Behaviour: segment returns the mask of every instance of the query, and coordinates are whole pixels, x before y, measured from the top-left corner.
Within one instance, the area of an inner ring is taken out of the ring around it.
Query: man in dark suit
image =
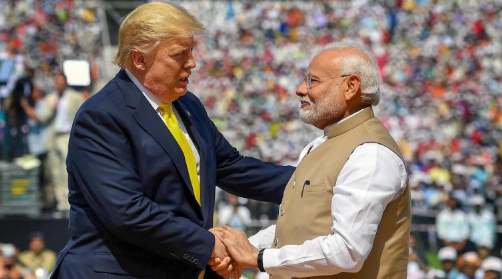
[[[203,271],[210,259],[218,259],[229,264],[227,277],[238,278],[240,269],[230,259],[223,243],[209,230],[212,226],[216,185],[235,195],[280,204],[284,188],[295,168],[275,165],[240,155],[227,141],[208,117],[199,99],[186,89],[192,68],[197,67],[191,51],[196,45],[192,34],[203,31],[203,26],[183,8],[171,4],[154,2],[140,6],[126,17],[120,28],[118,50],[114,61],[122,70],[99,92],[82,105],[75,119],[70,138],[67,165],[69,176],[70,230],[72,237],[59,256],[52,278],[73,279],[110,278],[177,278],[219,278],[212,270]]]

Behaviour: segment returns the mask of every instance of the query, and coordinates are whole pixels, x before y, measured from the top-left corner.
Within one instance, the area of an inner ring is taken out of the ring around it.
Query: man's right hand
[[[224,227],[215,228],[213,233],[217,233],[220,238],[225,246],[227,247],[227,251],[232,258],[240,265],[243,267],[252,268],[258,268],[257,261],[258,255],[258,251],[249,241],[245,233],[243,232],[228,226],[222,226]]]
[[[215,243],[211,257],[208,263],[211,267],[211,269],[224,278],[228,278],[237,279],[241,277],[243,271],[241,267],[237,265],[237,263],[230,258],[226,247],[223,243],[218,232],[214,229],[208,230],[213,233],[215,237]]]

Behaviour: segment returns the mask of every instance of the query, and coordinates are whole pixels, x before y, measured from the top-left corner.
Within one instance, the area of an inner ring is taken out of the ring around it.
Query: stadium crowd
[[[46,248],[43,234],[39,233],[34,233],[29,236],[29,240],[28,249],[21,251],[12,244],[0,244],[0,279],[46,279],[53,270],[56,262],[56,252]]]
[[[300,150],[320,133],[298,119],[299,102],[294,93],[296,87],[302,80],[309,61],[319,47],[334,40],[351,39],[364,42],[376,56],[382,73],[381,104],[374,110],[399,143],[408,165],[414,215],[434,216],[440,251],[424,251],[419,243],[427,241],[413,236],[410,242],[410,278],[485,278],[492,273],[501,274],[500,245],[496,237],[498,222],[502,217],[502,96],[502,3],[498,0],[290,1],[207,1],[177,1],[207,26],[207,33],[199,38],[199,44],[195,52],[197,65],[191,77],[189,90],[197,94],[205,105],[209,114],[227,139],[244,154],[281,164],[295,165]],[[3,115],[20,121],[3,121],[3,158],[9,160],[31,152],[26,135],[30,133],[28,116],[22,106],[12,109],[12,93],[19,78],[25,77],[22,69],[32,69],[32,86],[47,95],[54,90],[54,77],[64,59],[85,59],[91,62],[93,81],[100,78],[100,69],[113,66],[102,61],[101,27],[94,1],[62,0],[0,0],[0,59],[12,58],[17,61],[16,73],[6,86],[0,87]],[[276,207],[221,194],[218,203],[217,224],[231,224],[250,233],[276,217]],[[37,90],[22,93],[28,98]]]

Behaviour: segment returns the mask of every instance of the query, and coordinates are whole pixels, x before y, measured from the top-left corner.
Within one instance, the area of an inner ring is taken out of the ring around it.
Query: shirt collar
[[[160,104],[161,104],[161,101],[156,98],[147,88],[143,86],[135,76],[131,73],[129,69],[125,68],[125,72],[127,75],[143,94],[151,105],[156,111],[158,109]]]
[[[364,110],[364,108],[360,110],[337,122],[329,125],[325,127],[324,132],[324,136],[327,136],[328,134],[329,129],[334,126],[343,122],[353,117],[358,114]]]

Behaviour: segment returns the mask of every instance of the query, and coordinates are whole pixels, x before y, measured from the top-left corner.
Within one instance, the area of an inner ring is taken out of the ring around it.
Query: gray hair
[[[352,41],[343,41],[339,42],[333,42],[323,47],[319,52],[327,50],[357,49],[364,53],[371,62],[370,63],[365,59],[359,56],[351,55],[342,58],[341,61],[342,75],[354,74],[360,77],[361,83],[361,97],[363,102],[376,106],[380,100],[380,92],[379,88],[380,84],[380,77],[377,62],[373,54],[362,44]]]

